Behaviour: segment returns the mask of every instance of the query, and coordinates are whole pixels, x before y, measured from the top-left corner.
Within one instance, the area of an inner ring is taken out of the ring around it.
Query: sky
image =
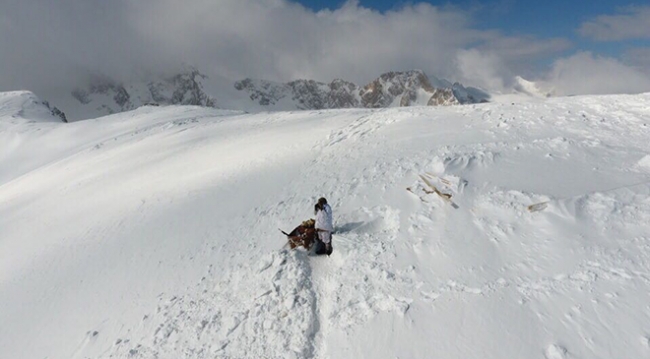
[[[529,1],[506,0],[462,1],[435,1],[429,0],[420,2],[439,7],[455,7],[466,10],[472,13],[475,26],[481,29],[498,29],[507,34],[531,34],[541,37],[565,37],[586,49],[612,54],[620,50],[620,46],[615,46],[611,43],[595,42],[581,36],[576,30],[581,24],[603,14],[614,14],[618,10],[635,3],[616,0],[575,0],[571,1],[561,0]],[[390,11],[399,11],[402,7],[418,2],[379,0],[360,0],[359,5],[383,12]],[[298,0],[302,5],[316,11],[327,9],[333,10],[343,5],[346,1],[336,0]],[[630,45],[631,41],[624,41],[625,45]]]
[[[40,94],[66,90],[87,81],[89,75],[98,73],[123,81],[177,71],[187,65],[194,66],[214,80],[233,81],[249,77],[283,81],[305,78],[326,81],[341,78],[363,84],[388,71],[420,69],[431,75],[496,92],[509,92],[516,84],[518,76],[537,82],[540,87],[559,95],[650,92],[650,3],[605,0],[577,1],[523,1],[517,0],[443,1],[287,0],[58,0],[3,0],[0,4],[0,91],[27,89]]]

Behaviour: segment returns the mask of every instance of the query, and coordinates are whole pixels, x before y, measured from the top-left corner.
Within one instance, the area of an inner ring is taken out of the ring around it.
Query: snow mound
[[[645,156],[637,162],[637,167],[643,170],[650,172],[650,155],[647,155]]]

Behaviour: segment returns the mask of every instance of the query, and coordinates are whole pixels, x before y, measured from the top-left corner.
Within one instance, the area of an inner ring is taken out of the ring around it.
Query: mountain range
[[[467,88],[458,83],[454,83],[427,76],[423,71],[417,70],[403,72],[387,72],[363,87],[348,81],[337,79],[328,84],[311,80],[298,80],[286,83],[280,83],[262,80],[246,79],[235,83],[235,88],[246,93],[251,100],[262,106],[274,106],[285,101],[299,109],[369,108],[454,105],[485,102],[490,98],[488,94],[476,88]]]
[[[215,86],[214,82],[195,68],[189,68],[179,73],[147,81],[120,82],[106,76],[92,75],[84,86],[77,87],[54,102],[61,105],[68,117],[74,120],[90,118],[132,110],[144,105],[189,105],[240,110],[251,112],[286,110],[310,110],[352,108],[378,108],[416,106],[446,106],[487,102],[491,96],[485,91],[429,76],[420,70],[384,73],[376,79],[363,86],[341,79],[336,79],[329,83],[303,79],[291,81],[286,83],[248,78],[229,84]]]

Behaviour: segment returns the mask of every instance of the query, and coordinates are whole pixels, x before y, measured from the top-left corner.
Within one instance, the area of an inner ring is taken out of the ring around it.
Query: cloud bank
[[[0,90],[28,87],[55,87],[71,81],[77,74],[97,71],[116,77],[132,77],[135,69],[151,71],[173,71],[182,64],[195,65],[208,74],[217,74],[232,79],[255,77],[284,81],[299,78],[311,78],[328,81],[339,77],[361,82],[367,81],[386,71],[419,68],[432,74],[457,80],[500,86],[519,70],[530,70],[529,60],[549,57],[568,46],[567,40],[509,36],[493,31],[474,30],[472,13],[456,8],[416,4],[383,13],[365,8],[356,1],[348,1],[340,9],[315,12],[287,0],[143,0],[137,1],[63,0],[55,2],[40,0],[5,0],[0,6]],[[477,72],[476,66],[486,68]]]
[[[617,15],[602,15],[583,23],[579,29],[579,33],[583,36],[599,41],[613,41],[631,39],[650,39],[650,6],[632,6],[623,8]]]
[[[85,75],[98,72],[120,80],[128,80],[151,73],[171,73],[186,65],[195,66],[211,77],[219,76],[232,80],[250,77],[281,81],[305,78],[327,81],[340,77],[362,84],[389,70],[421,69],[430,74],[493,91],[507,91],[516,75],[564,82],[563,76],[574,78],[570,71],[581,67],[568,65],[580,60],[590,61],[586,56],[557,60],[550,76],[545,76],[544,64],[549,63],[572,45],[567,39],[557,38],[544,39],[525,34],[507,35],[497,30],[477,29],[474,12],[451,6],[437,7],[424,3],[417,3],[381,13],[364,7],[355,0],[350,0],[337,9],[316,12],[288,0],[58,0],[3,0],[0,4],[0,91],[26,89],[42,94],[68,88],[85,79]]]
[[[650,91],[650,76],[646,73],[612,58],[597,56],[589,52],[580,52],[570,57],[557,60],[548,75],[545,85],[558,95],[592,94],[635,93]]]
[[[571,56],[555,60],[550,70],[544,78],[544,85],[553,92],[559,95],[586,94],[637,93],[650,91],[650,48],[640,47],[636,48],[628,48],[619,59],[608,56],[600,56],[587,51],[579,51]],[[578,30],[579,34],[594,41],[603,42],[609,42],[650,39],[650,6],[629,6],[621,8],[615,15],[601,15],[582,23]]]

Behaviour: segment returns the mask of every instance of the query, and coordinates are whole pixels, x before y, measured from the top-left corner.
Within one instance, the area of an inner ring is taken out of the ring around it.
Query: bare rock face
[[[427,104],[429,106],[442,106],[457,105],[461,104],[460,102],[454,93],[452,89],[447,88],[445,89],[434,89],[432,95]]]
[[[302,109],[364,108],[375,108],[417,106],[441,106],[483,102],[490,98],[487,94],[477,89],[467,88],[458,83],[452,84],[446,81],[435,79],[437,84],[443,84],[443,87],[433,86],[431,80],[423,71],[416,70],[401,72],[388,72],[364,86],[360,87],[353,83],[338,79],[329,84],[310,80],[297,80],[285,84],[260,80],[246,79],[238,82],[234,85],[237,90],[247,92],[251,100],[262,106],[271,106],[283,102],[293,104],[293,108]]]
[[[65,113],[56,107],[51,105],[48,101],[42,101],[43,105],[49,109],[52,116],[54,116],[60,119],[61,119],[62,122],[67,123],[68,123],[67,117],[66,117]]]
[[[97,97],[102,97],[104,101],[97,104],[97,109],[103,109],[106,114],[111,114],[117,112],[121,112],[134,108],[130,102],[130,96],[126,89],[120,84],[115,82],[108,78],[100,76],[94,76],[86,89],[82,89],[78,88],[72,91],[72,96],[82,104],[87,105],[91,105],[95,102]]]
[[[301,80],[293,81],[288,84],[291,89],[292,99],[298,103],[298,108],[303,109],[323,109],[346,108],[360,107],[360,103],[358,93],[359,88],[355,84],[343,80],[337,79],[328,84],[311,80]]]
[[[359,90],[358,86],[356,84],[339,79],[336,79],[329,84],[329,91],[327,94],[327,100],[328,108],[352,108],[361,107],[360,101]]]
[[[205,93],[202,88],[201,80],[208,78],[195,69],[192,69],[191,72],[178,74],[170,78],[163,82],[163,86],[166,82],[173,90],[171,97],[167,102],[170,104],[175,104],[201,106],[208,107],[216,107],[216,100]]]
[[[417,98],[418,89],[427,92],[432,92],[434,89],[424,72],[417,70],[404,72],[389,72],[384,74],[364,87],[361,91],[362,103],[363,107],[374,108],[391,107],[397,98],[399,106],[411,106]]]
[[[300,109],[321,109],[328,108],[326,103],[327,101],[328,86],[323,83],[312,80],[298,80],[287,83],[292,101],[295,101]]]
[[[262,106],[271,106],[280,103],[281,101],[293,103],[296,109],[321,109],[344,108],[359,107],[358,88],[355,84],[341,80],[335,80],[329,84],[324,83],[311,80],[300,80],[292,81],[286,84],[262,80],[247,79],[234,83],[237,90],[247,92],[251,100]]]
[[[236,82],[234,86],[238,90],[247,92],[251,100],[263,106],[275,105],[278,101],[287,95],[288,86],[280,83],[262,80],[256,80],[248,78],[241,81]]]
[[[106,115],[131,110],[144,105],[192,105],[210,107],[216,107],[216,100],[203,91],[202,82],[206,77],[197,70],[192,68],[181,73],[155,81],[134,83],[125,85],[103,76],[93,76],[89,81],[89,85],[84,88],[78,88],[72,91],[72,95],[80,104],[94,109],[98,115]]]

